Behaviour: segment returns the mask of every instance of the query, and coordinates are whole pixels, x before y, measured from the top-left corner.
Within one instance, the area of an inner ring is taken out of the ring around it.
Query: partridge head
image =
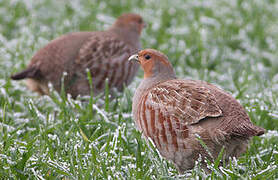
[[[181,173],[194,167],[195,162],[200,155],[204,158],[212,160],[216,159],[223,146],[225,151],[222,161],[228,161],[229,157],[237,157],[246,150],[249,139],[253,136],[258,136],[264,133],[264,129],[256,126],[251,122],[243,107],[229,94],[213,85],[203,81],[193,80],[181,80],[176,78],[173,68],[167,57],[160,52],[152,49],[146,49],[130,57],[129,60],[138,62],[144,71],[144,78],[134,94],[132,107],[134,120],[137,127],[144,135],[152,140],[163,157],[172,161]],[[197,136],[201,138],[208,148],[210,153],[205,150]],[[201,164],[206,167],[204,160]]]
[[[32,90],[42,94],[49,94],[48,83],[52,83],[55,90],[60,92],[62,85],[62,80],[63,74],[66,74],[63,81],[66,93],[71,94],[74,98],[78,95],[89,95],[92,90],[95,96],[104,91],[105,81],[108,78],[108,84],[110,88],[121,91],[125,85],[129,84],[135,75],[139,66],[135,64],[128,63],[128,57],[132,54],[138,51],[141,47],[140,40],[140,36],[144,26],[144,22],[141,16],[133,13],[128,13],[120,16],[108,30],[95,32],[75,32],[64,35],[53,40],[35,54],[26,69],[10,77],[15,80],[27,79],[27,86]],[[88,74],[86,69],[88,69],[92,77],[92,82],[93,86],[91,90],[88,79]]]

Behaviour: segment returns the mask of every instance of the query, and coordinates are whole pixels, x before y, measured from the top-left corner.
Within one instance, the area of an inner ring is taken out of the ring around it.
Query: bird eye
[[[145,59],[148,60],[152,57],[149,55],[145,55]]]
[[[144,20],[140,19],[138,21],[139,24],[143,23],[143,21]]]

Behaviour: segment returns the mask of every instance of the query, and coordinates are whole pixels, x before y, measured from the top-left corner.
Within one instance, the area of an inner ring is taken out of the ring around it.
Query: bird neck
[[[143,80],[139,86],[138,89],[143,92],[152,87],[155,86],[155,85],[168,80],[176,79],[176,76],[174,72],[172,73],[164,73],[156,74],[155,76],[151,76],[143,79]]]
[[[160,61],[153,62],[155,61],[150,61],[151,63],[152,64],[148,63],[142,64],[142,66],[144,70],[144,79],[142,82],[142,87],[147,87],[147,88],[152,86],[155,84],[168,80],[175,79],[176,77],[175,72],[171,64],[167,64],[167,66]]]
[[[134,47],[134,48],[139,49],[141,48],[140,39],[140,33],[139,33],[135,30],[128,28],[112,26],[109,30],[116,34],[121,38],[127,43]]]

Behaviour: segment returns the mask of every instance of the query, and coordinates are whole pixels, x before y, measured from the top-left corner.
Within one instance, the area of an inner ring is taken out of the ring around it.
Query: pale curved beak
[[[130,56],[128,60],[129,61],[134,61],[139,62],[139,58],[138,54],[133,54],[135,55]]]

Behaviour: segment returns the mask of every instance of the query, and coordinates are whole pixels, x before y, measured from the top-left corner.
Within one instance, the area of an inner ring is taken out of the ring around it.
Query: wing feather
[[[112,34],[104,32],[98,32],[91,36],[88,40],[81,48],[78,57],[75,62],[80,70],[89,69],[93,79],[93,84],[95,84],[98,89],[104,88],[104,82],[107,78],[110,86],[111,87],[115,86],[121,88],[124,84],[128,84],[128,79],[131,78],[126,76],[131,73],[128,71],[135,71],[131,68],[133,70],[127,69],[130,68],[127,60],[128,58],[136,49],[126,43]],[[82,76],[87,76],[86,72],[84,71],[80,73],[84,75]],[[134,72],[132,72],[133,76]]]
[[[206,117],[217,117],[222,115],[222,112],[219,106],[218,106],[215,98],[208,88],[200,86],[199,84],[193,81],[188,81],[178,80],[173,80],[158,84],[155,88],[153,88],[149,91],[147,95],[146,104],[151,107],[160,111],[163,115],[168,117],[173,116],[176,118],[180,119],[181,123],[187,125],[198,123],[202,119]]]

